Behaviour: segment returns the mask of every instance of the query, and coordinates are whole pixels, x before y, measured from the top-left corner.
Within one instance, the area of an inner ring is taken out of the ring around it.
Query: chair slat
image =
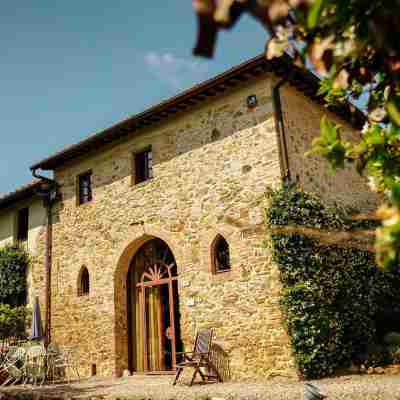
[[[196,344],[194,351],[196,353],[206,353],[210,351],[211,330],[203,330],[198,333]]]

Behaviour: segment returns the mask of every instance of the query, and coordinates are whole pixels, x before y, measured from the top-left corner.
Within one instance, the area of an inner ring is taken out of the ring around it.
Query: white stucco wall
[[[13,230],[14,228],[14,219],[15,211],[13,210],[8,210],[5,212],[0,212],[0,247],[13,242],[13,238],[14,234]]]
[[[32,256],[36,256],[37,253],[38,237],[42,228],[46,225],[46,210],[43,206],[43,202],[40,200],[35,200],[30,204],[29,209],[29,221],[28,244],[28,250]]]
[[[44,227],[46,222],[46,211],[43,206],[43,202],[39,199],[32,198],[25,201],[19,202],[4,210],[0,210],[0,248],[5,245],[15,243],[17,230],[16,228],[18,211],[23,208],[29,207],[29,229],[28,234],[27,249],[31,257],[35,257],[37,254],[39,234]],[[31,268],[28,268],[27,275],[27,305],[33,305],[34,295],[33,297],[34,290],[32,282],[32,272]]]

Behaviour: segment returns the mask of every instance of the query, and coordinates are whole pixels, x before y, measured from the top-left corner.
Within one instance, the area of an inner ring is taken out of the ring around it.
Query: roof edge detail
[[[13,192],[7,193],[0,197],[0,210],[4,209],[19,201],[20,201],[36,196],[36,190],[40,188],[41,180],[35,180],[17,189]]]
[[[261,54],[189,89],[142,112],[126,119],[59,152],[32,165],[30,170],[53,170],[64,163],[101,147],[169,117],[180,114],[210,98],[220,95],[230,88],[238,86],[265,73],[272,73],[277,77],[286,79],[290,84],[320,105],[325,104],[323,97],[317,94],[319,87],[319,78],[311,72],[295,66],[290,56],[286,54],[279,58],[268,60]],[[365,118],[363,113],[358,110],[351,112],[349,104],[337,108],[327,108],[351,124],[357,129],[361,128]]]

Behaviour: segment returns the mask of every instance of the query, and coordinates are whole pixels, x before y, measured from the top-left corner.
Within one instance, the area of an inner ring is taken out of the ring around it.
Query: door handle
[[[173,330],[171,326],[169,327],[165,330],[165,336],[170,340],[172,340],[173,336]]]

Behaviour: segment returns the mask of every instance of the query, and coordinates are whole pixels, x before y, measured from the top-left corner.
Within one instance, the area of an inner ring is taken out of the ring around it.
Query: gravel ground
[[[184,382],[174,387],[171,384],[173,376],[135,376],[121,379],[103,379],[97,378],[67,385],[44,386],[40,388],[23,387],[5,388],[3,392],[17,395],[20,398],[37,400],[42,399],[97,399],[144,400],[257,400],[261,399],[286,400],[298,400],[303,399],[304,382],[295,382],[276,378],[263,383],[233,383],[198,385],[188,387]],[[321,391],[327,395],[329,400],[338,399],[361,400],[400,400],[400,375],[353,375],[311,382],[319,387]]]

